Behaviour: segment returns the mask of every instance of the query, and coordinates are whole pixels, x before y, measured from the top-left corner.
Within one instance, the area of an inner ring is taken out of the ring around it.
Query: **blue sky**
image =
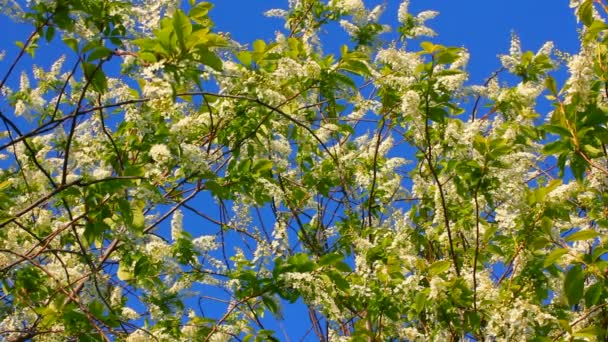
[[[440,15],[427,23],[440,35],[435,40],[444,45],[466,47],[471,54],[469,69],[471,76],[470,81],[476,83],[481,82],[490,74],[500,66],[497,55],[508,52],[512,31],[521,37],[523,50],[537,50],[547,40],[555,41],[557,49],[574,54],[578,48],[576,20],[567,0],[492,0],[488,1],[476,0],[453,1],[445,0],[411,0],[409,12],[414,13],[429,9],[440,11]],[[250,43],[256,39],[263,38],[269,39],[273,37],[276,30],[282,28],[282,20],[275,18],[267,18],[262,15],[264,11],[274,8],[285,8],[288,0],[223,0],[214,2],[215,6],[211,13],[219,31],[231,32],[231,36],[242,43]],[[364,0],[369,7],[386,2],[387,9],[381,19],[395,24],[400,0]],[[338,47],[344,41],[337,41]],[[325,46],[331,45],[331,42],[326,42]]]
[[[554,40],[557,48],[563,51],[573,53],[577,51],[578,47],[575,17],[566,0],[493,0],[489,1],[473,0],[459,1],[437,0],[412,0],[409,11],[415,13],[428,9],[439,10],[440,15],[427,23],[440,35],[435,40],[441,44],[466,47],[471,54],[469,66],[472,82],[480,82],[499,66],[497,54],[508,52],[511,31],[521,36],[523,49],[537,50],[546,40]],[[282,28],[282,20],[275,18],[266,18],[262,13],[269,9],[287,7],[287,0],[222,0],[213,2],[215,6],[211,13],[217,30],[231,33],[232,37],[242,43],[250,43],[257,39],[272,39],[275,31]],[[6,51],[6,56],[0,65],[0,72],[5,71],[17,50],[14,41],[23,40],[31,33],[30,27],[9,22],[3,15],[0,21],[4,34],[0,36],[0,51]],[[394,24],[400,0],[367,1],[370,7],[377,4],[386,3],[387,7],[382,19]],[[65,51],[52,45],[37,50],[51,61]],[[344,35],[329,35],[330,39],[324,43],[330,49],[333,42],[338,46],[343,44]],[[390,34],[384,38],[390,39]],[[13,80],[19,75],[13,75]],[[27,57],[23,62],[28,63]]]
[[[441,0],[413,0],[410,6],[410,12],[417,13],[422,10],[431,9],[439,11],[441,15],[426,23],[440,35],[434,40],[444,45],[466,47],[471,55],[468,69],[471,75],[469,83],[476,84],[483,83],[484,79],[501,65],[496,55],[508,52],[512,31],[520,36],[524,50],[536,50],[547,40],[553,40],[557,48],[565,52],[576,53],[578,45],[575,17],[566,0],[463,0],[459,1]],[[242,43],[250,43],[257,39],[271,40],[276,30],[282,29],[283,23],[280,19],[263,17],[263,11],[274,8],[285,8],[288,0],[217,0],[211,14],[218,31],[230,32],[233,38]],[[9,23],[6,17],[0,17],[0,24],[5,34],[0,35],[0,51],[6,50],[7,54],[5,58],[0,64],[0,75],[5,74],[17,51],[14,41],[23,40],[32,32],[30,27]],[[290,336],[292,341],[299,341],[310,327],[307,314],[300,305],[285,311],[286,322],[284,326],[286,334]],[[397,0],[376,1],[365,1],[369,7],[381,3],[387,3],[387,9],[382,18],[390,23],[396,23],[397,9],[401,1]],[[325,38],[324,45],[329,51],[336,50],[345,43],[346,35],[340,32],[330,32]],[[51,46],[46,46],[37,52],[36,63],[40,63],[41,59],[50,63],[65,51]],[[19,73],[14,73],[8,84],[14,87],[18,83]],[[26,66],[31,64],[31,58],[27,55],[18,69],[22,70]],[[277,337],[284,341],[281,329],[273,325],[269,327],[278,329]],[[302,340],[313,341],[312,334]],[[557,76],[558,82],[564,79],[562,74]],[[167,231],[168,221],[162,229]],[[384,38],[390,39],[390,34]]]

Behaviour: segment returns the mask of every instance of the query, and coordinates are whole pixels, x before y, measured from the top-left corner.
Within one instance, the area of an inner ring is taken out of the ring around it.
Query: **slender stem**
[[[454,248],[451,228],[450,225],[447,204],[442,184],[440,181],[432,160],[432,143],[430,135],[430,93],[432,85],[431,81],[434,68],[431,68],[428,77],[428,86],[425,95],[425,133],[427,145],[427,152],[424,154],[430,171],[440,193],[441,203],[443,211],[443,217],[448,237],[449,250],[454,266],[457,277],[460,276],[460,268],[458,264],[458,260]]]
[[[477,263],[479,255],[479,249],[480,245],[479,241],[480,231],[480,223],[478,195],[479,186],[479,182],[474,192],[475,212],[475,223],[476,227],[475,244],[475,250],[473,264],[473,283],[474,287],[473,296],[473,302],[474,310],[476,313],[478,309],[477,306]],[[477,180],[480,182],[482,180]]]

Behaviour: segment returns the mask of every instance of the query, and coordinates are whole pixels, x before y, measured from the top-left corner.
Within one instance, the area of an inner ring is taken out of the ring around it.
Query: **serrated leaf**
[[[592,260],[595,261],[603,255],[607,253],[608,253],[608,249],[604,248],[595,248],[593,251],[592,256]]]
[[[200,23],[205,19],[209,11],[213,6],[214,5],[208,2],[202,2],[191,8],[189,13],[189,17],[196,21]]]
[[[205,187],[209,190],[210,190],[213,195],[216,196],[220,198],[224,198],[225,194],[225,189],[217,182],[213,180],[210,180],[205,183]]]
[[[266,307],[268,308],[271,313],[276,314],[278,313],[278,306],[277,304],[272,297],[266,296],[262,296],[262,300]]]
[[[212,52],[206,49],[200,49],[198,52],[199,57],[199,61],[205,65],[209,66],[215,70],[217,71],[221,71],[223,65],[222,60],[218,57]]]
[[[87,57],[87,61],[89,62],[104,58],[112,54],[112,50],[104,46],[100,46],[100,47],[95,48],[91,54]]]
[[[71,49],[75,52],[78,52],[78,42],[76,39],[72,38],[65,38],[67,39],[63,39],[63,42]]]
[[[543,147],[542,151],[543,153],[548,155],[561,153],[567,151],[569,151],[569,145],[566,140],[560,140],[549,143]]]
[[[420,43],[420,45],[424,51],[424,52],[429,53],[433,53],[437,48],[437,46],[436,45],[432,43],[427,41],[424,41]]]
[[[271,161],[267,159],[258,159],[253,165],[252,169],[252,173],[257,174],[261,174],[269,171],[272,170],[273,165],[272,161]]]
[[[430,276],[434,276],[442,273],[449,269],[451,265],[451,262],[447,260],[442,260],[434,262],[430,267],[429,267],[427,271]]]
[[[554,78],[550,76],[548,76],[545,80],[545,85],[547,88],[553,95],[557,96],[557,87],[556,82]]]
[[[46,31],[45,34],[45,38],[47,42],[50,42],[53,38],[55,34],[55,27],[53,26],[48,26]]]
[[[586,289],[584,297],[585,301],[585,305],[588,307],[592,307],[598,303],[603,291],[603,285],[601,282],[597,282]]]
[[[140,52],[139,54],[138,52],[138,57],[143,61],[149,63],[153,63],[157,62],[157,58],[156,57],[153,53],[147,52]]]
[[[105,75],[101,67],[94,64],[89,63],[85,62],[82,65],[85,77],[89,81],[92,88],[96,91],[100,93],[104,93],[107,89],[107,80]]]
[[[342,261],[338,261],[334,266],[339,271],[348,273],[352,272],[352,271],[349,265]]]
[[[592,325],[579,330],[573,333],[574,336],[579,337],[592,338],[596,338],[601,335],[603,334],[603,329],[597,326],[593,325]]]
[[[11,185],[11,181],[7,180],[0,182],[0,190],[3,190],[7,188]]]
[[[132,205],[131,203],[132,221],[133,227],[139,231],[140,231],[144,228],[145,224],[144,209],[142,204],[140,203],[133,203]]]
[[[330,272],[329,271],[328,276],[334,283],[338,289],[345,291],[349,289],[350,288],[350,284],[348,282],[340,273],[336,272]]]
[[[127,281],[133,279],[134,276],[132,272],[121,262],[120,264],[119,262],[119,267],[117,273],[117,278],[123,281]]]
[[[577,12],[579,19],[586,25],[584,26],[589,26],[592,24],[593,20],[593,1],[591,0],[585,0],[578,8],[578,14]]]
[[[342,260],[343,256],[339,254],[335,253],[332,253],[324,255],[318,260],[318,264],[321,266],[332,265]]]
[[[570,306],[577,304],[582,299],[584,291],[584,273],[582,267],[579,265],[575,265],[568,271],[564,280],[564,292]]]
[[[247,51],[240,51],[236,53],[237,59],[244,65],[248,67],[251,65],[252,60],[252,56],[251,52]]]
[[[180,47],[184,48],[186,39],[192,32],[192,25],[189,18],[184,14],[184,12],[178,9],[173,15],[173,19],[172,23],[174,31],[177,37]]]
[[[575,241],[592,239],[601,235],[597,232],[593,230],[581,230],[566,237],[565,240],[569,242]]]
[[[255,40],[253,44],[253,48],[254,52],[258,53],[262,53],[265,52],[266,48],[266,43],[262,40]]]
[[[557,248],[550,252],[545,259],[543,263],[543,267],[547,267],[551,265],[562,256],[566,254],[569,250],[565,248]]]
[[[546,125],[542,126],[543,129],[544,130],[551,133],[557,134],[564,137],[571,137],[572,135],[569,130],[561,126],[557,125]]]
[[[437,53],[435,59],[436,63],[441,64],[450,64],[454,62],[459,59],[459,49],[451,48],[446,48]]]

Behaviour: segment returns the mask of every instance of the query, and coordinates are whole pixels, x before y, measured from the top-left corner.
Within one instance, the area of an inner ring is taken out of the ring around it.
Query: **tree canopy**
[[[429,10],[411,14],[408,0],[401,2],[397,13],[383,13],[385,5],[372,6],[361,0],[293,0],[265,14],[284,19],[274,38],[245,44],[214,28],[212,3],[174,0],[35,0],[2,2],[3,20],[27,25],[30,31],[15,55],[3,55],[0,89],[0,340],[13,341],[259,341],[288,339],[292,325],[309,326],[308,338],[324,341],[516,341],[603,341],[608,339],[608,150],[608,49],[607,0],[570,0],[570,5],[579,22],[580,51],[565,55],[549,41],[537,51],[523,51],[518,37],[513,34],[509,54],[500,56],[501,67],[476,86],[468,83],[466,48],[440,45],[427,21],[439,13]],[[330,53],[321,33],[339,27],[350,37]],[[49,62],[41,47],[53,47],[64,54]],[[538,110],[545,97],[553,104],[549,110]],[[386,16],[396,16],[398,25],[386,25]],[[558,83],[556,73],[566,74],[566,80]]]

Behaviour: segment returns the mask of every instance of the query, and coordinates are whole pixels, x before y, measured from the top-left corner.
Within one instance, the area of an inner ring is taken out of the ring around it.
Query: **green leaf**
[[[587,170],[588,165],[586,161],[579,155],[578,154],[574,154],[570,160],[570,167],[573,174],[575,178],[579,182],[583,180],[585,171]]]
[[[581,230],[566,237],[565,240],[569,242],[575,241],[592,239],[601,235],[597,232],[593,230]]]
[[[7,180],[0,182],[0,191],[1,191],[7,188],[11,185],[11,181]]]
[[[271,313],[276,314],[278,313],[278,306],[274,299],[272,297],[266,296],[262,296],[262,300],[265,305],[269,310]]]
[[[594,20],[592,24],[588,26],[584,36],[584,42],[588,42],[594,40],[600,32],[604,31],[608,29],[608,25],[602,20]]]
[[[55,27],[53,26],[48,26],[45,34],[45,38],[47,42],[50,42],[53,38],[55,34]]]
[[[343,291],[347,291],[350,287],[350,286],[349,282],[338,272],[332,271],[327,273],[328,277],[333,281],[337,288]]]
[[[585,144],[582,146],[582,150],[587,153],[588,156],[592,158],[597,158],[603,155],[603,150],[594,146],[587,144]]]
[[[208,2],[202,2],[200,3],[199,3],[190,10],[189,15],[190,18],[199,23],[201,23],[205,22],[208,13],[214,5]]]
[[[584,297],[586,307],[589,308],[597,304],[598,303],[603,291],[604,286],[601,282],[597,282],[586,289]]]
[[[420,45],[424,52],[430,54],[434,52],[441,47],[440,45],[436,45],[432,43],[427,41],[424,41],[420,43]]]
[[[253,44],[253,48],[254,52],[259,53],[264,53],[266,50],[266,43],[262,40],[255,40]]]
[[[343,256],[340,254],[335,253],[332,253],[324,255],[318,260],[318,265],[321,266],[333,265],[337,263],[338,262],[343,260]]]
[[[550,76],[548,76],[545,80],[545,85],[550,92],[555,96],[557,96],[557,87],[555,79]]]
[[[150,275],[154,273],[153,270],[154,270],[153,265],[149,257],[145,256],[142,255],[136,262],[134,266],[133,271],[134,276],[146,276]]]
[[[84,232],[84,237],[88,244],[91,244],[98,240],[102,240],[103,233],[104,233],[107,226],[102,222],[98,222],[100,221],[95,222],[87,221]]]
[[[342,261],[338,262],[333,266],[336,268],[336,269],[342,272],[348,273],[352,272],[352,271],[349,265]]]
[[[557,248],[550,252],[545,259],[543,266],[545,268],[551,265],[562,256],[566,254],[569,250],[565,248]]]
[[[359,60],[351,59],[346,59],[340,68],[344,70],[348,71],[356,75],[362,76],[366,76],[370,74],[370,72],[368,66],[363,62]]]
[[[130,267],[126,266],[122,261],[119,264],[119,269],[118,267],[117,275],[118,279],[122,280],[123,281],[127,281],[133,279],[134,276],[132,270],[131,272]]]
[[[85,77],[90,83],[91,87],[96,91],[100,93],[104,93],[107,89],[107,79],[100,66],[85,62],[82,65]]]
[[[103,316],[105,306],[100,301],[96,300],[95,300],[90,303],[89,303],[88,307],[91,314],[98,318],[102,318]]]
[[[572,136],[571,132],[567,129],[561,126],[557,125],[545,125],[541,127],[544,129],[542,130],[544,130],[551,133],[557,134],[563,137],[570,137]]]
[[[426,291],[421,291],[417,293],[416,294],[412,308],[416,311],[416,312],[421,313],[426,305],[427,301],[427,295]]]
[[[442,108],[434,107],[430,107],[428,113],[429,119],[435,122],[442,123],[444,122],[446,117],[448,117],[448,114],[446,110]]]
[[[559,140],[557,141],[551,142],[544,146],[542,151],[543,153],[548,155],[557,154],[570,150],[570,146],[567,141],[568,140]]]
[[[441,64],[450,64],[454,62],[460,58],[460,49],[458,48],[445,48],[438,52],[435,57],[436,63]]]
[[[584,273],[582,267],[579,265],[574,265],[567,273],[564,282],[564,292],[570,306],[577,304],[582,299],[584,291]]]
[[[132,224],[135,229],[139,231],[142,231],[145,225],[144,209],[144,205],[143,202],[135,202],[131,204]]]
[[[72,38],[66,38],[62,40],[67,46],[75,52],[78,52],[78,42],[76,39]]]
[[[240,51],[236,53],[237,59],[244,65],[248,67],[252,66],[251,65],[252,59],[252,53],[248,51]]]
[[[429,276],[434,276],[442,273],[446,271],[450,268],[451,264],[451,261],[445,260],[442,260],[434,262],[427,270]]]
[[[181,48],[184,49],[185,45],[186,37],[190,36],[192,32],[192,25],[189,18],[185,15],[183,11],[177,9],[173,15],[173,20],[172,22],[174,30]]]
[[[219,184],[219,183],[213,180],[209,180],[205,183],[205,187],[209,190],[210,190],[213,195],[218,197],[219,198],[226,198],[227,194],[227,189]]]
[[[575,332],[574,333],[573,335],[577,337],[582,337],[587,338],[594,339],[603,334],[604,330],[598,326],[592,325],[593,326],[588,326]]]
[[[585,25],[585,26],[589,26],[592,24],[593,20],[593,0],[587,0],[584,2],[578,8],[578,9],[577,13],[579,18]]]
[[[218,57],[212,52],[205,48],[206,49],[200,49],[198,50],[199,60],[202,64],[209,66],[217,71],[221,71],[223,65],[222,60]]]
[[[263,174],[271,170],[272,170],[273,165],[272,161],[271,161],[267,159],[259,159],[254,163],[252,169],[252,173],[259,175]]]
[[[157,62],[157,58],[156,57],[153,53],[144,51],[139,53],[138,52],[138,57],[143,61],[149,63],[153,63]]]
[[[92,53],[88,56],[87,61],[90,62],[100,59],[102,59],[112,54],[112,50],[104,46],[100,46],[96,48],[95,48]]]
[[[595,261],[603,255],[607,253],[608,253],[608,249],[604,248],[595,248],[592,254],[592,261]]]

